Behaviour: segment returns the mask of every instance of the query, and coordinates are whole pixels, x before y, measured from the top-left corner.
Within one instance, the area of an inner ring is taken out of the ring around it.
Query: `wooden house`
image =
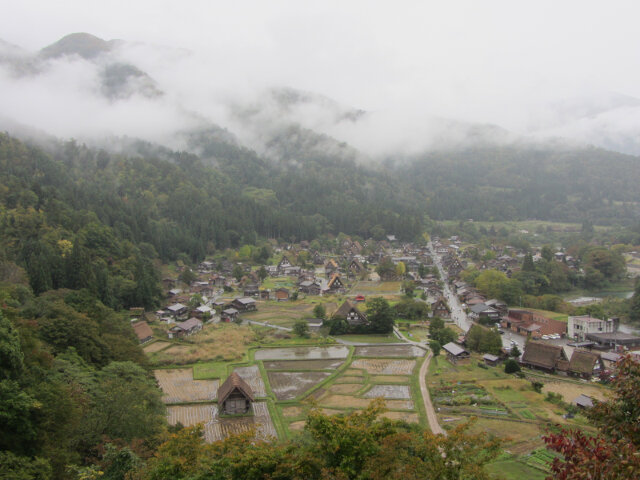
[[[260,292],[257,284],[250,283],[252,284],[246,284],[243,288],[243,295],[246,297],[258,297]]]
[[[356,259],[353,259],[349,265],[348,269],[350,277],[351,276],[356,277],[366,271],[365,267]]]
[[[271,290],[269,289],[264,289],[266,290],[261,290],[259,295],[261,300],[270,300],[271,294]]]
[[[171,305],[166,308],[167,313],[176,320],[182,317],[185,317],[188,312],[188,307],[180,303],[176,303]]]
[[[234,308],[228,308],[223,310],[222,311],[221,316],[221,320],[225,322],[229,322],[234,321],[236,320],[239,314],[239,311]]]
[[[558,369],[564,370],[568,365],[568,360],[561,346],[552,345],[534,341],[530,341],[525,345],[525,349],[522,358],[521,363],[525,366],[532,368],[536,368],[550,372],[554,372]]]
[[[328,292],[333,293],[344,293],[345,287],[341,279],[339,274],[335,273],[331,278],[327,284],[327,288]]]
[[[431,304],[431,309],[434,316],[442,318],[449,318],[451,313],[448,305],[444,297],[440,296],[436,301]]]
[[[486,365],[491,366],[496,366],[501,362],[501,358],[495,355],[490,354],[487,354],[483,355],[483,360]]]
[[[286,256],[283,256],[277,266],[277,270],[279,275],[285,275],[285,270],[293,266],[292,265],[292,264]]]
[[[194,317],[193,317],[185,321],[175,324],[168,332],[168,336],[170,339],[188,336],[202,330],[203,325],[202,321]]]
[[[365,325],[369,323],[367,316],[363,313],[354,305],[348,300],[345,301],[336,312],[335,311],[331,318],[344,318],[349,324],[353,326],[358,325]]]
[[[300,292],[302,292],[308,295],[320,295],[322,292],[322,288],[318,283],[314,281],[307,280],[299,283],[299,288]]]
[[[218,403],[220,413],[226,415],[239,415],[246,414],[249,410],[254,399],[254,395],[251,388],[236,372],[232,372],[225,382],[218,388]]]
[[[468,362],[470,358],[470,353],[460,346],[453,342],[450,342],[441,347],[445,350],[447,355],[447,359],[453,364],[464,363]]]
[[[290,296],[290,291],[286,288],[282,287],[275,290],[275,297],[277,301],[288,301]]]
[[[239,311],[255,311],[257,308],[255,299],[248,297],[239,298],[235,299],[231,302],[231,306]]]
[[[339,266],[335,259],[331,258],[332,259],[329,259],[325,265],[325,273],[328,278],[338,272],[339,268]]]
[[[593,376],[598,376],[603,369],[603,364],[599,354],[583,350],[575,350],[572,355],[569,364],[568,373],[573,376],[577,376],[585,379],[589,379]]]

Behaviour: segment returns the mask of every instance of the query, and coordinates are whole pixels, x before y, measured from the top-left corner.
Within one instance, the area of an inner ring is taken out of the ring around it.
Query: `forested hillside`
[[[640,216],[640,198],[637,187],[640,180],[640,158],[595,148],[545,147],[534,145],[493,146],[429,153],[399,165],[400,177],[405,185],[427,197],[427,211],[433,219],[511,220],[522,219],[534,219],[564,221],[582,221],[588,219],[594,223],[606,225],[631,223]]]

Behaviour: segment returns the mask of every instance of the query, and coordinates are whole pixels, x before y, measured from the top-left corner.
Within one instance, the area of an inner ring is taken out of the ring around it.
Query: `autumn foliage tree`
[[[206,444],[202,438],[202,431],[199,427],[184,429],[168,436],[155,455],[133,478],[142,480],[179,479],[221,479],[338,480],[360,479],[383,480],[418,480],[427,479],[456,480],[467,479],[482,480],[491,478],[483,467],[500,453],[499,441],[488,439],[485,433],[471,434],[467,432],[469,424],[461,425],[451,430],[447,436],[434,434],[415,425],[381,418],[384,408],[381,400],[374,400],[366,410],[345,415],[328,416],[319,410],[312,410],[307,419],[305,429],[301,436],[287,442],[271,442],[253,439],[252,432],[230,437],[222,441]]]
[[[562,430],[558,433],[549,434],[544,439],[550,449],[562,454],[564,459],[556,459],[552,465],[553,479],[564,480],[575,480],[582,479],[605,480],[640,478],[640,365],[629,356],[625,356],[618,362],[617,369],[618,374],[613,383],[614,396],[608,401],[597,403],[588,415],[591,420],[599,429],[599,434],[591,436],[578,431]]]

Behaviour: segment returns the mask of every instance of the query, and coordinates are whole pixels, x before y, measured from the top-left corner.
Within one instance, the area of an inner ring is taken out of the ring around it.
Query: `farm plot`
[[[221,418],[216,415],[212,422],[205,425],[205,439],[209,442],[221,440],[231,435],[240,433],[255,429],[256,437],[264,439],[277,438],[277,434],[269,413],[266,402],[255,402],[251,405],[255,416],[241,417],[229,417]]]
[[[343,383],[339,384],[335,384],[330,387],[329,390],[331,393],[342,394],[352,394],[363,388],[363,384],[356,384]]]
[[[156,341],[156,342],[150,344],[144,347],[143,346],[143,351],[148,354],[157,352],[171,345],[169,342],[160,341]]]
[[[296,360],[274,361],[268,361],[262,362],[266,370],[285,370],[289,371],[302,370],[334,370],[340,367],[344,362],[339,359],[332,359],[328,360]]]
[[[280,348],[259,349],[255,353],[255,360],[315,360],[320,359],[324,360],[335,359],[344,359],[348,356],[349,350],[347,346],[330,346],[326,347],[302,347]]]
[[[560,381],[555,382],[549,382],[544,384],[543,393],[553,392],[562,395],[565,402],[570,403],[581,394],[586,395],[601,401],[606,399],[607,390],[597,386],[586,384],[581,384],[572,382]]]
[[[329,372],[293,372],[275,372],[271,371],[267,373],[272,390],[278,400],[290,400],[295,398],[302,394],[332,374]]]
[[[410,375],[412,372],[416,364],[416,360],[373,359],[357,359],[352,362],[352,368],[367,370],[366,371],[371,374],[384,375]]]
[[[212,421],[217,414],[217,406],[212,404],[206,405],[174,406],[167,407],[167,420],[170,425],[176,425],[178,422],[184,426],[193,426],[199,423],[207,423]]]
[[[329,394],[326,396],[321,398],[318,402],[318,404],[324,407],[343,409],[347,408],[364,409],[371,403],[372,399],[368,398],[362,398],[353,396],[337,394]],[[386,407],[391,410],[414,410],[414,403],[410,400],[387,400],[385,403]]]
[[[362,357],[421,357],[425,355],[425,351],[422,349],[413,345],[378,345],[374,346],[360,346],[355,348],[354,356]]]
[[[405,385],[375,385],[365,393],[364,397],[369,398],[374,398],[381,397],[387,399],[404,399],[408,400],[411,398],[409,386]]]
[[[221,440],[231,435],[240,433],[255,429],[257,437],[266,439],[277,436],[277,434],[265,402],[253,402],[252,407],[254,415],[241,417],[219,417],[217,405],[172,406],[168,407],[168,423],[175,426],[178,422],[185,426],[192,426],[202,422],[204,428],[204,436],[207,443]]]
[[[253,391],[254,395],[257,397],[266,397],[266,391],[264,383],[260,373],[259,367],[256,365],[252,366],[244,367],[238,367],[233,370],[242,378],[242,379],[246,381]]]
[[[408,423],[419,423],[419,418],[417,414],[413,412],[388,411],[383,413],[382,412],[382,416],[391,420],[399,420],[404,421]]]
[[[219,384],[219,380],[194,380],[191,367],[183,369],[155,370],[154,374],[164,394],[162,401],[167,404],[174,403],[209,401],[216,399]]]

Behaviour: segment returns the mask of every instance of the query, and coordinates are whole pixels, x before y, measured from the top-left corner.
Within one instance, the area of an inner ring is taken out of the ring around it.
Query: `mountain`
[[[586,97],[577,97],[556,102],[548,106],[545,112],[541,113],[533,119],[530,128],[532,135],[538,138],[555,137],[566,138],[585,144],[589,144],[624,153],[636,155],[640,155],[640,99],[630,96],[612,92],[594,93]]]
[[[117,40],[106,41],[88,33],[73,33],[64,37],[52,44],[40,50],[38,54],[40,58],[48,59],[76,55],[88,60],[93,60],[112,51]]]

